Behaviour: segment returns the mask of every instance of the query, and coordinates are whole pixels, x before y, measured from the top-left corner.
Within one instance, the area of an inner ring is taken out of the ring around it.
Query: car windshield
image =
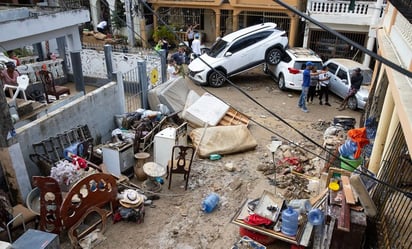
[[[215,57],[223,51],[227,45],[227,42],[222,39],[220,39],[215,42],[207,53],[210,57]]]
[[[363,80],[362,85],[369,85],[371,84],[372,74],[373,73],[372,70],[367,69],[363,69],[361,72],[361,73],[363,76]],[[353,72],[353,70],[351,70],[351,75]]]

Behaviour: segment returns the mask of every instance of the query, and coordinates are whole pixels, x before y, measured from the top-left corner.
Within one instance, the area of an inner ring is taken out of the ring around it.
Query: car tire
[[[285,90],[286,88],[285,83],[285,79],[283,74],[280,74],[279,77],[278,82],[278,86],[280,90]]]
[[[348,101],[348,108],[352,110],[356,110],[357,108],[357,100],[355,96],[353,96],[349,98]]]
[[[265,57],[266,63],[267,63],[271,65],[275,65],[279,64],[281,60],[283,55],[283,51],[281,49],[277,48],[271,48],[267,51],[266,55],[266,59]]]
[[[208,83],[211,87],[215,87],[216,88],[220,87],[224,84],[226,80],[225,75],[222,71],[216,70],[211,72],[208,77]]]

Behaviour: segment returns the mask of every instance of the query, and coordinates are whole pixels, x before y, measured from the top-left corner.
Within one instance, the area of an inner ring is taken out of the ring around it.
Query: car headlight
[[[193,71],[189,70],[189,74],[192,78],[193,77],[198,74],[202,73],[204,70],[197,71]]]

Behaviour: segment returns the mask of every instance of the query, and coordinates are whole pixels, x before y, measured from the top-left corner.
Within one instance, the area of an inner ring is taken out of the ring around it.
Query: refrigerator
[[[187,145],[187,124],[186,122],[178,127],[168,127],[162,130],[155,135],[154,140],[154,160],[157,164],[162,165],[166,170],[168,161],[171,159],[172,150],[173,146],[178,145]]]

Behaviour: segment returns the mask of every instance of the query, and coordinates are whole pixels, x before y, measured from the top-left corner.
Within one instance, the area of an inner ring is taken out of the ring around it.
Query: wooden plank
[[[356,203],[352,190],[352,188],[349,181],[349,177],[347,176],[342,175],[341,177],[342,185],[346,201],[346,203],[354,205]]]
[[[340,210],[339,218],[337,226],[337,229],[348,232],[350,232],[350,208],[348,204],[349,203],[346,203],[345,193],[343,191],[342,193],[343,197],[342,200],[342,204]]]
[[[369,217],[374,217],[377,213],[377,208],[374,203],[367,190],[360,177],[361,176],[357,174],[353,174],[350,178],[350,183],[358,196],[361,204],[363,206],[365,214]]]

